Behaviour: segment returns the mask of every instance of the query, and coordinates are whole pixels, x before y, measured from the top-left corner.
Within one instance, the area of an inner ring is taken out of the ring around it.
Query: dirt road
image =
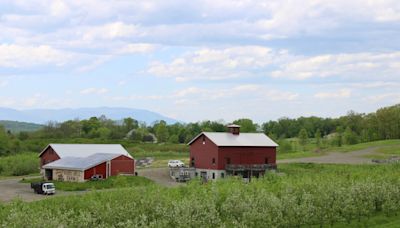
[[[291,159],[277,160],[278,164],[281,163],[316,163],[337,164],[372,164],[372,162],[371,158],[367,158],[364,156],[369,155],[373,155],[378,153],[374,151],[378,148],[376,147],[373,147],[365,149],[351,152],[332,152],[322,156],[316,157],[301,158]]]
[[[152,180],[157,183],[164,186],[170,187],[174,187],[184,185],[184,183],[179,183],[172,179],[169,175],[169,168],[148,168],[144,169],[141,169],[137,170],[139,176],[142,176]]]
[[[17,178],[19,179],[10,179],[0,180],[0,202],[9,202],[15,198],[19,198],[24,201],[29,202],[48,198],[66,195],[76,194],[80,194],[85,192],[83,191],[70,192],[60,191],[58,190],[55,195],[46,196],[46,195],[35,194],[31,188],[29,183],[20,183],[21,178]]]

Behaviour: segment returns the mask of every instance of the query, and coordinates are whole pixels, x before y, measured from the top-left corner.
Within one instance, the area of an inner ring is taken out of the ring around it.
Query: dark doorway
[[[53,173],[51,169],[45,169],[45,178],[48,180],[53,180]]]
[[[206,182],[207,180],[207,172],[200,172],[200,176],[202,180],[202,181]]]

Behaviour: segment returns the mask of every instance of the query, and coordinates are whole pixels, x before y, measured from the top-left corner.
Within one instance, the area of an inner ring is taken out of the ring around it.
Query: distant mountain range
[[[102,107],[97,108],[78,108],[74,109],[70,108],[60,109],[41,109],[19,110],[7,108],[0,108],[0,120],[7,120],[12,121],[27,122],[39,124],[44,124],[49,121],[54,121],[61,122],[69,120],[78,119],[86,119],[94,116],[98,117],[104,114],[107,118],[115,120],[120,120],[128,117],[151,124],[155,121],[159,120],[163,120],[170,124],[178,122],[177,120],[164,116],[158,113],[142,109],[124,108]]]

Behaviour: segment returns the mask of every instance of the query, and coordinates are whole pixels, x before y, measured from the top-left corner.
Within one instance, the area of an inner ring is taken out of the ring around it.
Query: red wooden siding
[[[128,157],[123,155],[120,156],[111,160],[111,176],[113,176],[117,175],[121,173],[129,174],[133,174],[134,172],[134,159]]]
[[[102,178],[106,178],[106,162],[105,162],[93,167],[88,169],[84,171],[84,179],[86,180],[90,179],[93,175],[98,174],[100,174],[104,177]]]
[[[224,170],[228,157],[230,160],[230,164],[266,164],[267,161],[269,164],[276,165],[276,147],[220,147],[218,155],[219,156],[218,161],[218,165],[217,169]]]
[[[53,150],[53,148],[49,146],[41,155],[40,158],[40,169],[44,165],[54,161],[60,159],[60,158],[57,153]]]
[[[191,165],[192,158],[194,158],[195,168],[204,169],[217,169],[218,159],[218,149],[217,145],[213,143],[213,142],[203,135],[203,136],[198,137],[190,146],[190,157],[189,164]],[[215,158],[215,164],[212,164],[212,159]],[[203,144],[203,140],[204,138],[204,142]]]

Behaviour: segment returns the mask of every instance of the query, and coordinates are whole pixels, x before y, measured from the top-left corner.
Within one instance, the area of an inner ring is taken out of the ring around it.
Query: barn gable
[[[103,154],[121,154],[126,156],[132,158],[130,154],[119,144],[49,144],[39,155],[40,158],[49,148],[52,148],[57,155],[61,158],[68,157],[87,157],[98,153]]]

